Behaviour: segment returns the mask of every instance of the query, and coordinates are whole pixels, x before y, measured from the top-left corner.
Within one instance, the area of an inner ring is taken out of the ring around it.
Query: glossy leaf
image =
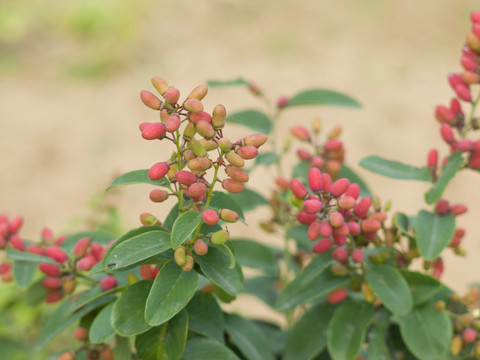
[[[255,159],[255,165],[264,165],[268,166],[273,164],[278,160],[280,156],[274,152],[260,152]]]
[[[133,265],[137,264],[171,249],[170,235],[171,234],[163,230],[157,230],[153,231],[144,232],[136,236],[131,237],[118,243],[114,243],[111,250],[105,255],[104,262],[105,267],[110,271],[120,271]]]
[[[45,289],[44,285],[43,287],[43,282],[44,278],[41,278],[30,285],[27,289],[25,295],[25,303],[30,306],[34,306],[39,304],[43,302],[45,298],[50,292],[49,290]]]
[[[235,211],[239,216],[240,220],[245,220],[245,218],[243,210],[231,196],[219,191],[214,191],[212,199],[209,205],[210,208],[215,210],[228,209]]]
[[[170,320],[164,324],[153,328],[147,332],[136,336],[135,342],[135,346],[138,356],[143,360],[178,360],[182,354],[186,343],[188,331],[188,315],[184,309]]]
[[[128,172],[120,176],[113,181],[106,190],[109,190],[114,187],[121,185],[137,184],[141,183],[165,187],[169,188],[169,183],[166,177],[159,180],[152,180],[148,177],[148,173],[149,169],[144,169],[138,170]]]
[[[252,360],[260,359],[265,360],[275,360],[274,356],[267,338],[265,336],[260,330],[252,321],[237,315],[226,315],[225,320],[225,328],[230,337],[229,339],[247,359]]]
[[[124,336],[130,336],[139,334],[146,331],[152,327],[145,321],[145,308],[148,296],[152,287],[153,282],[144,280],[136,283],[130,286],[123,292],[114,305],[111,317],[112,325],[118,334]]]
[[[402,337],[408,348],[414,355],[420,359],[444,359],[449,350],[453,334],[451,321],[446,313],[437,310],[428,303],[419,307],[415,307],[411,312],[399,318],[398,320]]]
[[[465,160],[461,154],[457,152],[455,152],[448,157],[447,164],[443,167],[440,175],[434,184],[432,188],[425,193],[425,200],[427,204],[432,204],[438,201],[441,197],[446,187],[451,180],[462,166]]]
[[[70,302],[67,308],[67,312],[71,313],[92,302],[100,298],[108,296],[113,293],[118,291],[122,289],[117,287],[106,291],[103,291],[100,286],[101,285],[97,285],[93,287],[86,290],[82,292],[76,293],[76,296]]]
[[[26,261],[18,261],[18,260],[13,263],[13,273],[15,281],[21,286],[28,286],[34,277],[37,269],[38,268],[38,264]]]
[[[93,321],[90,327],[88,332],[90,341],[94,343],[101,343],[113,336],[115,334],[115,330],[111,324],[111,316],[114,303],[111,303],[103,308],[98,314]]]
[[[154,282],[146,302],[145,319],[148,324],[154,326],[162,324],[170,319],[183,309],[193,296],[197,288],[198,282],[198,276],[196,272],[192,271],[183,271],[174,261],[170,261],[161,268]]]
[[[370,197],[371,193],[367,185],[359,175],[350,168],[350,167],[343,163],[338,175],[339,178],[345,178],[349,179],[351,183],[357,183],[360,187],[360,197]]]
[[[450,214],[440,215],[423,210],[420,210],[415,221],[415,229],[416,233],[418,250],[423,257],[428,260],[432,260],[439,256],[445,247],[447,247],[454,234],[455,228],[455,220],[454,216]]]
[[[364,339],[366,331],[374,316],[374,309],[373,305],[364,301],[355,301],[350,298],[341,303],[334,313],[329,325],[327,332],[327,346],[329,353],[334,360],[354,360],[358,354]]]
[[[259,193],[247,188],[246,188],[240,193],[232,193],[228,195],[235,200],[235,201],[243,210],[245,212],[251,211],[259,206],[265,205],[269,205],[268,200]]]
[[[234,113],[227,116],[226,122],[230,124],[236,124],[244,126],[256,132],[259,132],[268,135],[270,132],[272,127],[272,123],[270,119],[267,115],[262,112],[257,110],[249,109],[250,110],[245,110]]]
[[[321,273],[329,268],[334,262],[331,256],[332,251],[328,251],[321,254],[316,254],[309,263],[298,276],[297,278],[301,286],[306,286],[316,278]]]
[[[348,278],[334,276],[328,269],[317,274],[308,282],[305,281],[301,273],[285,287],[278,297],[276,305],[277,310],[283,312],[292,309],[297,306],[308,303],[321,298],[325,296],[333,290],[343,287],[348,286],[349,282]]]
[[[414,305],[420,304],[428,300],[438,292],[442,289],[442,283],[435,278],[426,274],[415,271],[403,270],[403,269],[399,272],[406,280],[412,294]]]
[[[277,288],[277,284],[279,280],[278,276],[265,275],[263,276],[259,276],[248,278],[244,283],[245,291],[257,297],[263,301],[271,307],[275,307],[275,305],[279,292]]]
[[[211,294],[201,291],[197,291],[194,296],[188,304],[186,308],[188,313],[190,330],[208,337],[221,343],[224,343],[223,328],[224,330],[224,318],[222,310],[216,300]]]
[[[230,268],[230,257],[225,247],[210,245],[206,255],[197,257],[196,260],[205,276],[227,293],[233,296],[238,295],[243,289],[243,277],[238,265],[233,268]]]
[[[408,180],[416,180],[430,182],[432,181],[431,175],[429,169],[425,167],[419,168],[404,164],[400,162],[385,159],[379,156],[374,155],[362,159],[359,164],[362,167],[377,174],[390,178]]]
[[[116,299],[114,295],[100,298],[82,308],[78,311],[74,313],[68,313],[69,300],[64,301],[53,313],[49,315],[44,326],[43,326],[37,339],[37,349],[39,350],[52,340],[64,330],[72,324],[93,310],[103,305]]]
[[[387,347],[386,342],[386,336],[389,325],[390,327],[391,313],[383,307],[377,309],[374,316],[374,325],[369,333],[368,344],[368,358],[378,360],[392,360]]]
[[[114,354],[114,359],[117,360],[132,360],[132,356],[130,346],[129,338],[116,335],[115,340],[115,346],[113,350]]]
[[[41,263],[41,262],[53,264],[57,264],[54,260],[48,257],[39,255],[37,254],[19,251],[15,249],[11,248],[7,248],[9,249],[6,249],[6,254],[8,258],[18,261],[32,262],[37,263]]]
[[[202,217],[202,213],[197,211],[188,211],[179,215],[180,216],[176,219],[172,229],[171,241],[171,245],[174,250],[184,242],[190,239],[190,237],[193,233],[201,221]]]
[[[171,209],[166,218],[162,226],[169,230],[171,230],[176,219],[178,218],[179,214],[179,207],[177,202]]]
[[[312,306],[308,311],[307,310],[289,331],[286,340],[283,355],[283,360],[308,360],[312,359],[326,348],[328,326],[333,315],[335,307],[327,303],[323,303]],[[313,333],[316,341],[312,341],[312,336],[306,336]]]
[[[339,92],[326,89],[310,89],[298,93],[290,98],[288,102],[287,107],[315,105],[336,106],[354,108],[359,108],[362,106],[356,100],[349,96]]]
[[[183,360],[240,360],[234,352],[224,345],[218,342],[211,339],[199,337],[195,337],[188,340],[186,345],[185,350],[181,358]]]
[[[404,315],[412,308],[413,302],[412,296],[406,281],[397,269],[386,265],[371,265],[366,272],[366,279],[371,288],[386,307],[396,315]]]
[[[276,253],[272,248],[253,240],[241,239],[232,239],[229,243],[232,247],[238,262],[243,266],[261,270],[268,274],[279,274],[279,269],[276,257]]]
[[[244,79],[240,77],[239,78],[232,80],[211,80],[207,81],[207,85],[212,88],[216,87],[235,86],[250,86],[249,82]]]

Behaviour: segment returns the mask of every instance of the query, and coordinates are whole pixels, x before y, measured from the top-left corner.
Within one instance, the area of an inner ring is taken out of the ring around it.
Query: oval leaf
[[[148,296],[150,292],[153,282],[144,280],[145,281],[140,281],[130,286],[123,292],[114,305],[111,318],[112,325],[118,334],[124,336],[130,336],[143,333],[152,327],[148,324],[147,324],[144,318],[145,308]]]
[[[254,360],[258,359],[267,360],[275,360],[275,359],[267,339],[263,333],[254,323],[247,319],[237,315],[227,315],[225,319],[226,326],[225,328],[230,337],[230,341],[237,346],[239,350],[247,359]]]
[[[360,108],[361,104],[351,97],[342,93],[326,89],[310,89],[301,92],[297,94],[290,98],[288,102],[287,107],[301,106],[308,105],[319,105],[336,106],[354,108]]]
[[[188,331],[188,317],[186,311],[182,310],[168,322],[160,326],[155,327],[145,333],[138,335],[135,340],[135,346],[138,355],[143,360],[178,360],[183,352],[186,343]]]
[[[449,243],[454,234],[455,228],[455,220],[454,216],[450,214],[442,215],[435,214],[424,210],[420,210],[415,220],[415,228],[417,239],[418,250],[423,257],[428,260],[432,260],[439,256],[440,254]]]
[[[13,273],[15,281],[21,286],[28,286],[32,280],[35,275],[38,266],[34,263],[25,261],[15,261],[13,264]]]
[[[184,308],[193,296],[197,288],[198,282],[198,276],[196,272],[192,271],[183,271],[173,260],[162,267],[154,282],[146,302],[145,315],[145,319],[147,323],[153,326],[159,325],[169,320]]]
[[[127,239],[115,245],[105,256],[104,263],[109,271],[120,271],[130,266],[146,260],[164,252],[171,248],[170,233],[161,230],[145,232]]]
[[[202,271],[208,279],[221,288],[230,295],[235,296],[239,294],[243,289],[243,279],[241,271],[238,266],[238,263],[234,268],[230,268],[231,261],[227,250],[221,246],[210,245],[207,254],[196,258],[196,262],[199,264]]]
[[[188,314],[190,330],[208,337],[221,343],[224,343],[223,328],[224,330],[224,318],[223,313],[219,305],[215,299],[211,294],[201,291],[197,291],[192,299],[188,304],[186,308]]]
[[[206,338],[196,337],[188,340],[186,345],[185,350],[180,359],[185,360],[240,360],[235,354],[234,352],[227,347],[213,340]]]
[[[327,332],[327,346],[329,353],[334,360],[354,360],[358,354],[363,343],[368,325],[372,322],[374,314],[374,309],[373,305],[364,301],[358,302],[351,299],[347,299],[337,308],[330,322]]]
[[[391,313],[382,307],[375,312],[374,319],[374,325],[368,335],[368,358],[377,360],[390,360],[392,359],[389,353],[386,343],[386,337],[387,331],[390,325]]]
[[[249,82],[242,78],[238,78],[234,80],[208,80],[206,84],[210,87],[216,87],[235,86],[243,85],[246,86],[250,86]]]
[[[408,217],[404,213],[398,212],[396,212],[393,219],[395,225],[400,231],[403,234],[411,238],[412,238],[412,236],[409,231],[410,226]]]
[[[260,111],[256,110],[245,110],[243,111],[237,112],[230,115],[226,117],[226,122],[230,123],[237,124],[247,127],[255,131],[268,135],[270,132],[272,127],[272,123],[270,119],[267,115]]]
[[[260,152],[255,159],[255,166],[260,165],[264,165],[268,166],[274,164],[280,157],[279,155],[274,152]]]
[[[413,302],[412,296],[407,283],[398,270],[392,267],[384,265],[373,265],[366,271],[366,279],[369,285],[385,306],[396,315],[404,315],[412,308]]]
[[[431,182],[432,178],[429,169],[425,167],[419,168],[404,164],[400,162],[388,160],[375,155],[364,158],[360,161],[359,165],[364,168],[370,171],[383,176],[396,179],[411,180],[415,180]]]
[[[264,276],[259,276],[248,278],[244,283],[245,291],[257,297],[264,302],[274,308],[279,292],[276,285],[279,281],[279,277],[274,275],[266,275]]]
[[[57,264],[54,260],[48,257],[39,255],[37,254],[19,251],[15,249],[11,248],[7,248],[9,249],[6,249],[6,255],[11,259],[19,261],[30,262],[34,262],[36,263],[41,262],[53,264]]]
[[[327,330],[331,319],[336,308],[328,303],[323,303],[312,306],[309,310],[305,312],[297,323],[292,327],[287,336],[284,351],[284,360],[309,360],[314,358],[325,349],[327,341]],[[306,334],[315,334],[315,341],[309,336]]]
[[[241,207],[243,211],[247,212],[252,210],[260,206],[265,205],[269,205],[268,200],[258,193],[250,189],[246,188],[240,193],[233,193],[228,195],[234,199],[237,204]]]
[[[115,334],[115,330],[111,324],[111,315],[114,304],[115,303],[111,303],[103,308],[98,314],[93,321],[90,327],[88,332],[90,341],[94,343],[101,343],[111,337]]]
[[[144,169],[140,170],[131,171],[120,176],[113,181],[106,190],[109,190],[114,187],[121,185],[137,184],[139,183],[148,184],[165,187],[169,187],[170,185],[166,177],[159,180],[152,180],[148,177],[148,173],[149,169]]]
[[[408,314],[398,319],[402,337],[408,348],[415,356],[421,359],[444,359],[449,350],[453,334],[451,321],[446,313],[438,311],[428,304],[415,308]]]
[[[426,301],[429,299],[442,289],[442,283],[433,277],[419,272],[406,270],[400,270],[400,272],[407,282],[413,297],[414,304],[417,305]]]
[[[174,223],[172,230],[171,241],[171,245],[173,249],[175,249],[180,246],[183,242],[187,241],[193,233],[198,225],[201,221],[202,217],[202,213],[197,211],[187,211],[187,212],[180,214]]]
[[[76,294],[76,296],[70,301],[68,306],[67,311],[72,313],[84,306],[100,298],[108,296],[113,293],[121,290],[122,288],[118,287],[105,291],[101,290],[100,284],[82,292]]]
[[[279,274],[279,269],[276,257],[276,252],[272,248],[253,240],[241,239],[233,239],[229,242],[232,247],[237,261],[243,266],[261,270],[268,274]]]
[[[446,187],[450,181],[455,175],[461,167],[465,161],[463,157],[460,153],[456,152],[448,157],[447,163],[442,169],[441,175],[440,175],[431,189],[425,193],[425,200],[428,204],[432,204],[438,201],[441,197]]]

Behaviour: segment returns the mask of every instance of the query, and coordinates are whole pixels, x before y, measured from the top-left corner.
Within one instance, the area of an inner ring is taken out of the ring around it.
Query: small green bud
[[[212,235],[211,240],[212,243],[218,245],[224,244],[229,238],[229,232],[225,230],[222,230],[218,231]]]

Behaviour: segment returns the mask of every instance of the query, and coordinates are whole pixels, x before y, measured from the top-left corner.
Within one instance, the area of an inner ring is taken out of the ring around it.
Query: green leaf
[[[192,299],[187,305],[186,309],[188,313],[190,330],[208,337],[223,344],[224,342],[223,330],[224,328],[224,318],[223,313],[219,305],[215,299],[211,294],[201,291],[197,291]]]
[[[166,187],[168,188],[170,185],[166,177],[159,180],[152,180],[148,177],[148,173],[149,169],[143,169],[141,170],[131,171],[120,176],[114,180],[106,190],[109,190],[114,187],[121,185],[137,184],[140,183]]]
[[[78,311],[74,313],[69,313],[67,310],[70,303],[69,299],[65,300],[53,313],[49,315],[44,326],[41,330],[37,340],[37,349],[39,350],[63,331],[72,324],[95,309],[111,301],[116,299],[114,295],[110,295],[96,300],[82,308]]]
[[[374,319],[374,325],[369,333],[368,346],[368,358],[378,360],[392,360],[387,348],[386,343],[386,336],[388,328],[390,324],[391,313],[382,307],[375,312]]]
[[[275,304],[278,297],[279,291],[276,286],[276,284],[279,280],[278,276],[267,275],[263,276],[259,276],[248,278],[244,283],[245,291],[257,297],[264,302],[272,307],[275,307]]]
[[[44,285],[43,287],[43,282],[44,278],[43,278],[36,281],[30,285],[27,289],[24,297],[25,299],[25,303],[30,306],[34,306],[39,304],[43,302],[45,298],[50,292],[49,290],[45,289]]]
[[[268,166],[274,164],[280,157],[280,155],[279,155],[274,152],[260,152],[255,159],[255,166],[261,165],[265,165]]]
[[[245,218],[243,210],[231,196],[219,191],[214,191],[209,207],[214,210],[229,209],[235,211],[239,216],[240,220],[245,220]]]
[[[111,317],[112,326],[119,335],[126,336],[130,336],[143,333],[152,327],[146,323],[144,316],[147,299],[148,296],[152,287],[153,281],[142,280],[130,286],[123,292],[114,305]]]
[[[206,338],[196,337],[188,340],[186,345],[185,350],[181,358],[183,360],[240,360],[235,354],[234,352],[224,345],[213,340]]]
[[[226,315],[225,320],[226,325],[225,328],[230,337],[230,340],[248,360],[254,360],[261,359],[264,360],[275,360],[275,358],[270,347],[268,340],[260,330],[252,321],[237,315]]]
[[[282,352],[286,341],[287,332],[283,330],[277,325],[270,322],[265,321],[261,320],[253,320],[256,326],[264,333],[267,338],[271,348],[279,359]]]
[[[57,264],[54,260],[48,257],[39,255],[37,254],[19,251],[15,249],[11,248],[7,248],[9,249],[6,249],[6,254],[8,258],[19,261],[32,262],[38,263],[41,262],[53,264]]]
[[[145,313],[145,319],[147,323],[153,326],[159,325],[169,320],[184,308],[194,294],[198,284],[198,276],[196,272],[192,271],[183,271],[174,261],[170,261],[161,268],[154,282],[149,295],[147,299]]]
[[[404,315],[412,308],[413,300],[407,282],[397,269],[386,265],[373,265],[366,271],[366,280],[372,289],[382,302],[384,306],[397,315]]]
[[[442,251],[449,243],[454,234],[455,228],[455,218],[452,214],[439,215],[424,210],[420,210],[415,220],[415,230],[417,238],[417,244],[420,254],[427,260],[432,260],[439,256]]]
[[[305,180],[308,179],[308,174],[310,167],[309,162],[307,161],[300,161],[293,169],[293,171],[292,176],[296,178],[300,178]]]
[[[395,225],[400,231],[403,234],[411,238],[412,238],[412,236],[409,230],[410,230],[410,226],[408,217],[404,213],[398,212],[396,212],[393,219]]]
[[[67,308],[67,312],[71,313],[92,302],[100,298],[105,297],[122,289],[118,287],[103,292],[99,284],[95,286],[82,292],[76,294],[76,296],[70,302]]]
[[[91,342],[96,343],[101,343],[113,336],[115,334],[115,330],[111,324],[111,316],[113,307],[115,303],[111,303],[104,307],[98,314],[93,321],[90,327],[88,332],[89,336]]]
[[[329,325],[327,332],[327,347],[330,355],[336,360],[354,360],[359,352],[365,336],[368,325],[372,322],[374,314],[374,309],[373,305],[364,301],[355,301],[350,298],[341,303],[334,313]]]
[[[28,286],[32,280],[35,275],[38,265],[34,263],[26,261],[18,261],[18,260],[13,263],[13,274],[16,281],[20,286]]]
[[[117,335],[115,338],[115,346],[113,350],[114,352],[114,359],[117,360],[132,360],[132,356],[130,347],[130,343],[128,338],[119,336]]]
[[[303,225],[300,225],[289,228],[287,231],[286,234],[287,237],[296,241],[298,246],[302,249],[304,250],[311,251],[313,245],[311,241],[309,240],[307,235],[308,231],[308,226]]]
[[[326,89],[310,89],[298,93],[289,99],[287,107],[301,106],[308,105],[317,105],[336,106],[354,108],[360,108],[361,106],[359,102],[349,96],[339,92]]]
[[[433,277],[416,271],[411,271],[401,269],[403,270],[399,270],[401,275],[405,278],[412,294],[414,305],[418,305],[428,300],[438,292],[442,289],[442,283]]]
[[[331,256],[332,251],[328,251],[321,254],[316,254],[311,261],[303,270],[298,276],[297,278],[301,286],[307,286],[311,282],[324,271],[328,269],[334,262]]]
[[[237,296],[243,289],[243,279],[241,271],[238,266],[238,265],[233,268],[229,268],[230,264],[230,258],[225,248],[218,246],[210,245],[206,255],[197,257],[196,261],[200,266],[203,273],[212,282],[221,288],[230,295]]]
[[[419,307],[415,307],[411,312],[398,319],[402,338],[411,352],[420,359],[444,359],[449,350],[453,334],[451,321],[446,313],[438,311],[428,304]]]
[[[359,164],[362,167],[370,171],[383,176],[396,179],[411,180],[415,180],[431,182],[432,178],[429,169],[425,167],[419,168],[404,164],[400,162],[388,160],[375,155],[373,155],[362,159]]]
[[[210,87],[216,87],[235,86],[243,85],[246,86],[250,86],[249,82],[244,79],[240,77],[239,78],[232,80],[211,80],[207,81],[207,85]]]
[[[232,239],[229,243],[232,247],[237,261],[243,266],[261,270],[268,274],[279,274],[279,269],[276,257],[276,252],[271,248],[256,241],[244,239]]]
[[[109,271],[120,271],[131,266],[142,262],[166,251],[171,248],[170,233],[163,230],[158,230],[156,231],[149,231],[129,238],[124,241],[114,243],[111,250],[107,252],[104,261],[105,268]]]
[[[232,193],[228,195],[234,199],[237,204],[241,207],[243,211],[247,212],[252,210],[260,206],[265,205],[269,205],[269,201],[264,197],[257,192],[247,188],[246,188],[240,193]]]
[[[247,110],[241,111],[228,115],[226,119],[227,123],[239,124],[249,128],[255,131],[268,135],[270,132],[272,127],[272,123],[269,117],[261,111],[251,109]]]
[[[191,210],[181,214],[179,216],[176,220],[172,228],[171,243],[172,248],[175,249],[181,245],[184,242],[190,239],[190,237],[193,233],[199,224],[202,220],[202,213],[200,212]]]
[[[153,328],[147,332],[136,336],[135,343],[135,347],[137,351],[137,355],[143,360],[178,360],[182,354],[186,343],[188,331],[188,323],[189,319],[185,310],[182,310],[169,321],[162,325]]]
[[[168,214],[165,220],[163,225],[166,229],[171,230],[176,219],[178,218],[179,214],[179,206],[177,202],[172,208]]]
[[[309,281],[305,281],[304,275],[300,274],[286,286],[280,294],[277,300],[276,307],[278,311],[283,312],[292,309],[297,306],[322,298],[332,291],[342,287],[348,286],[349,282],[349,278],[334,276],[329,270],[318,273]]]
[[[465,160],[461,154],[457,152],[455,152],[448,157],[447,163],[442,169],[441,175],[440,175],[435,183],[432,188],[425,193],[425,200],[427,204],[432,204],[438,201],[441,197],[446,187],[450,181],[455,175],[462,166]]]
[[[308,360],[312,359],[323,351],[326,347],[327,338],[326,338],[328,326],[336,308],[328,303],[323,303],[312,306],[308,311],[307,310],[295,324],[288,333],[285,344],[283,360]],[[306,336],[313,333],[316,341],[312,341],[312,336]]]
[[[363,197],[370,197],[371,193],[368,187],[361,177],[349,167],[345,164],[343,163],[338,175],[339,178],[347,178],[353,183],[357,183],[360,187],[360,196]]]

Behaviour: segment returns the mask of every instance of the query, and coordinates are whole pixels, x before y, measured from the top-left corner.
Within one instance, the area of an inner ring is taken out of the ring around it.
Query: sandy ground
[[[206,0],[199,3],[188,1],[163,2],[141,1],[142,7],[132,12],[134,31],[123,46],[97,37],[95,49],[77,38],[32,32],[33,39],[25,44],[24,67],[1,76],[0,83],[0,147],[1,161],[0,190],[0,211],[12,216],[23,215],[26,220],[24,234],[31,239],[37,238],[42,227],[47,225],[60,232],[72,229],[73,219],[88,214],[87,201],[93,194],[106,188],[117,173],[144,168],[167,157],[165,145],[142,140],[137,128],[140,121],[154,121],[157,117],[140,103],[138,94],[141,89],[151,89],[149,78],[154,75],[161,75],[186,94],[196,85],[210,79],[231,79],[241,76],[256,82],[274,99],[281,95],[291,95],[305,88],[322,87],[342,91],[358,99],[365,106],[361,111],[332,108],[309,108],[287,111],[279,123],[281,135],[294,123],[308,124],[313,116],[321,116],[327,129],[337,124],[343,125],[347,163],[356,169],[383,200],[393,200],[394,208],[412,214],[427,206],[422,202],[426,184],[388,180],[359,169],[356,163],[364,157],[376,153],[388,158],[419,166],[424,164],[427,151],[436,146],[444,156],[447,150],[440,140],[438,126],[433,117],[433,108],[440,103],[446,103],[452,95],[446,80],[447,73],[460,70],[459,59],[462,43],[469,26],[468,15],[479,2],[463,0],[436,1],[432,0],[317,1],[311,0],[289,1],[267,0],[260,2]],[[464,245],[468,256],[464,259],[446,254],[445,281],[456,290],[465,291],[467,284],[477,280],[479,270],[480,228],[475,226],[480,214],[478,188],[479,174],[464,173],[449,186],[445,195],[450,201],[468,204],[471,210],[457,222],[468,230]],[[62,64],[93,50],[111,51],[118,59],[111,76],[91,81],[74,79],[59,75]],[[149,211],[162,215],[165,211],[148,201],[149,186],[123,187],[118,201],[126,226],[137,226],[139,213]],[[206,101],[207,110],[221,102],[231,111],[263,105],[242,89],[212,89]],[[267,217],[265,210],[250,215],[249,227],[235,226],[236,235],[255,236],[257,219]],[[254,188],[267,195],[272,186],[265,173],[260,170],[253,174]],[[246,129],[236,128],[231,137],[248,133]]]

